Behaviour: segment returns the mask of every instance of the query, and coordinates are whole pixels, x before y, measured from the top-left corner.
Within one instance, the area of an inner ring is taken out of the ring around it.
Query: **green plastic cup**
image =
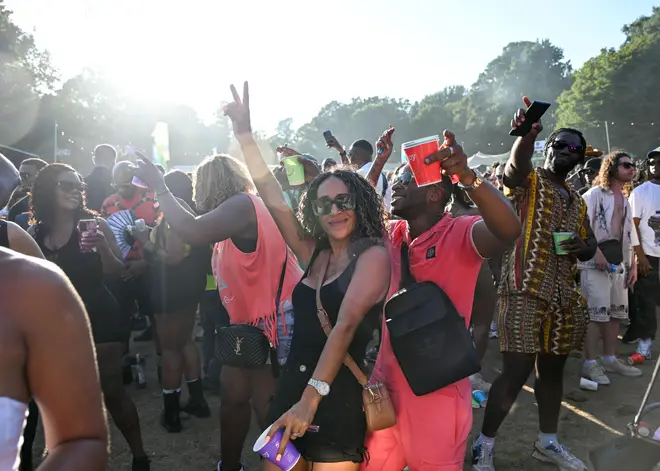
[[[286,171],[288,181],[290,186],[299,186],[305,183],[304,167],[299,161],[297,156],[291,156],[283,159],[282,162]]]
[[[553,235],[555,251],[557,255],[568,255],[568,252],[558,244],[563,241],[573,238],[574,234],[571,232],[554,232]]]

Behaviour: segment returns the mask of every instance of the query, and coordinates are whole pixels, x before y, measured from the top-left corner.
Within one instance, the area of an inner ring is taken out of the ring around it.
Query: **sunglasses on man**
[[[555,150],[559,150],[568,149],[568,151],[572,153],[583,154],[584,152],[584,147],[581,145],[576,145],[570,144],[564,141],[558,140],[552,142],[550,146]]]

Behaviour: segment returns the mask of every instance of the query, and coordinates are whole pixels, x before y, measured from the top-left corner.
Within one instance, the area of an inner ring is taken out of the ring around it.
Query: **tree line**
[[[510,149],[513,140],[508,135],[510,120],[523,95],[553,103],[551,110],[544,118],[545,136],[556,126],[576,127],[584,132],[590,145],[607,150],[606,123],[611,147],[624,149],[639,157],[660,144],[660,117],[656,111],[660,98],[660,90],[656,81],[660,74],[660,7],[654,7],[652,13],[624,26],[625,42],[618,48],[604,49],[576,71],[564,56],[563,50],[547,40],[513,42],[504,47],[500,55],[493,59],[470,87],[459,85],[449,86],[416,102],[403,98],[379,97],[358,97],[347,103],[333,102],[327,104],[308,122],[296,129],[291,118],[281,119],[274,135],[257,134],[261,145],[275,164],[275,147],[284,144],[321,158],[332,155],[325,147],[322,131],[330,130],[346,145],[358,138],[373,140],[391,124],[397,128],[397,141],[402,142],[451,129],[459,136],[468,153],[502,154]],[[106,142],[146,149],[151,148],[151,133],[156,122],[167,121],[170,131],[170,151],[173,165],[195,165],[212,150],[236,152],[228,123],[219,106],[213,122],[205,124],[190,106],[149,103],[124,94],[99,73],[88,69],[62,83],[47,51],[36,48],[33,36],[12,23],[11,13],[0,0],[0,120],[0,144],[19,148],[53,160],[55,137],[61,159],[83,170],[91,166],[89,156],[94,144]]]

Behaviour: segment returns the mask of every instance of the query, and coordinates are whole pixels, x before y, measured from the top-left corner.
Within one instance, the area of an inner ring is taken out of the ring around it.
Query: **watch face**
[[[317,385],[317,389],[320,395],[322,396],[326,396],[328,395],[330,391],[330,387],[327,383],[320,381],[319,381]]]

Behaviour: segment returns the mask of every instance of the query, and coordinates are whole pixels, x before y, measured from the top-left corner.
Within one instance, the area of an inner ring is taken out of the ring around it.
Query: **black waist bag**
[[[385,306],[385,318],[394,354],[413,393],[418,396],[425,395],[450,385],[479,371],[480,366],[473,341],[465,324],[465,320],[457,311],[448,295],[439,287],[431,282],[416,283],[410,272],[408,257],[408,246],[404,243],[401,249],[401,263],[402,269],[400,290],[391,297]]]
[[[217,330],[215,344],[215,357],[219,363],[225,366],[231,366],[246,369],[256,369],[270,363],[275,377],[279,376],[279,365],[275,348],[268,339],[261,328],[248,324],[233,324]],[[287,248],[279,282],[275,303],[278,320],[282,290],[285,277],[288,259],[288,248]]]

